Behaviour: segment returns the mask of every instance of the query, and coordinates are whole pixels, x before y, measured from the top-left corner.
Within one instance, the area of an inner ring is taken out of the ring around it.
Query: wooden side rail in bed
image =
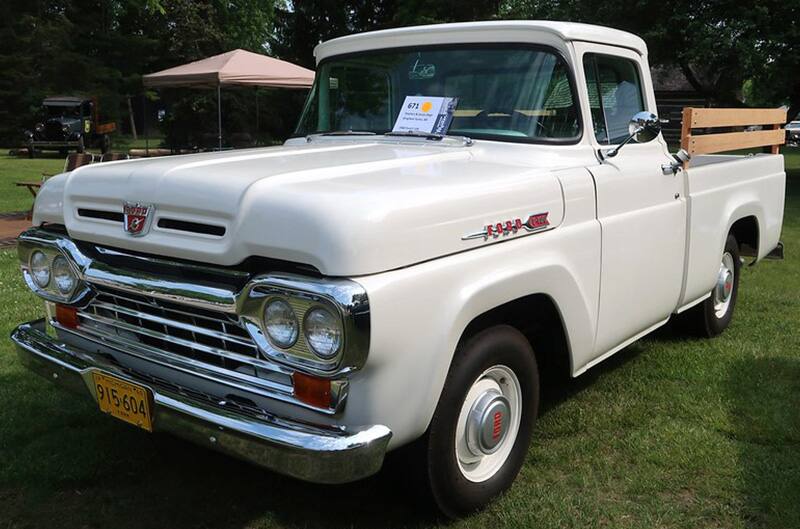
[[[681,148],[687,151],[691,156],[760,147],[770,147],[770,153],[779,154],[779,146],[785,143],[785,132],[780,128],[786,121],[786,111],[781,109],[717,108],[694,108],[688,107],[683,109],[682,120]],[[712,129],[724,127],[749,127],[752,126],[763,126],[763,130],[727,132],[715,132],[700,134],[693,134],[694,129]]]

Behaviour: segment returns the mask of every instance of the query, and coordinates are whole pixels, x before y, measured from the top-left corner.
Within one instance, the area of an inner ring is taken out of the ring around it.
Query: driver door
[[[662,175],[661,165],[671,160],[664,139],[659,135],[655,140],[640,144],[632,142],[624,146],[614,158],[607,158],[590,168],[596,187],[597,215],[602,235],[601,289],[594,354],[596,359],[610,354],[666,320],[676,307],[682,290],[686,236],[686,206],[683,175]],[[635,52],[621,48],[585,43],[576,43],[593,122],[587,129],[593,136],[594,148],[607,150],[620,143],[628,136],[628,123],[635,113],[644,110],[656,113],[655,99],[652,92],[646,61]]]

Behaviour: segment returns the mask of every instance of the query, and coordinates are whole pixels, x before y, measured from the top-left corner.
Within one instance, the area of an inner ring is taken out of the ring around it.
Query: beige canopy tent
[[[288,62],[240,49],[236,49],[225,53],[143,76],[143,84],[148,87],[185,87],[216,88],[218,103],[218,132],[219,148],[222,149],[221,94],[221,86],[225,84],[301,89],[309,89],[313,83],[314,77],[313,71]]]

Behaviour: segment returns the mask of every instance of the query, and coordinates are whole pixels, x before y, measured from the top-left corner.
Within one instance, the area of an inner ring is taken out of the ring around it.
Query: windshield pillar
[[[328,68],[322,68],[319,80],[318,109],[318,117],[317,130],[321,132],[326,132],[330,130],[329,94],[330,84],[330,77],[327,72]]]

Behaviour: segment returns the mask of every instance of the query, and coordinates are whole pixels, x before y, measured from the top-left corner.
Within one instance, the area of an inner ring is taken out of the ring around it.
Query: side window
[[[594,130],[597,141],[601,143],[614,144],[622,142],[628,135],[628,125],[631,118],[638,112],[644,110],[644,101],[638,69],[633,61],[618,57],[596,54],[585,54],[583,61]]]

